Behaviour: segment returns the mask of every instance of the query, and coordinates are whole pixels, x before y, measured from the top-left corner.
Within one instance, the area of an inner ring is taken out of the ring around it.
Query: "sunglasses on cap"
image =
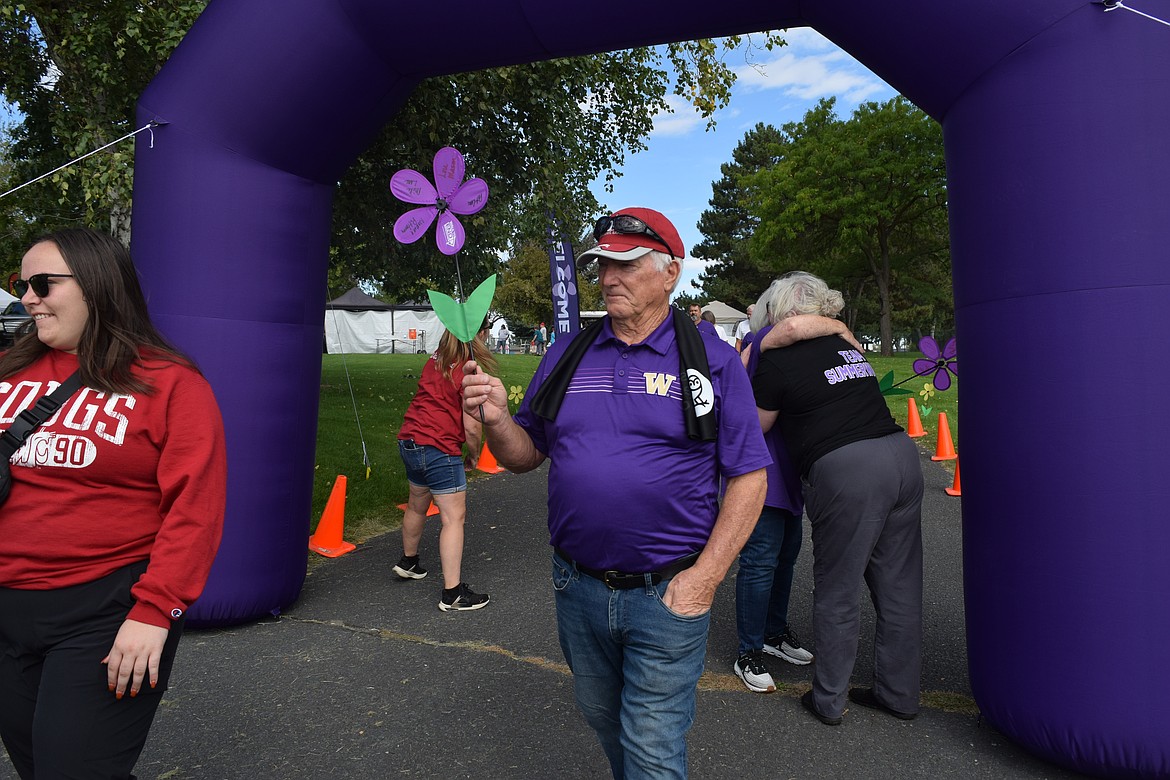
[[[624,215],[604,216],[597,220],[593,233],[594,238],[599,241],[603,235],[609,232],[624,234],[645,234],[669,249],[669,244],[642,220],[634,216]]]
[[[20,279],[12,280],[12,287],[17,297],[22,298],[27,292],[31,288],[38,297],[45,297],[49,295],[50,289],[49,278],[73,278],[73,274],[45,273],[32,275],[28,280]]]

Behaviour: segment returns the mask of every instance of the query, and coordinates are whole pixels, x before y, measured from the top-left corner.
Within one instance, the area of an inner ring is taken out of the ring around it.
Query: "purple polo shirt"
[[[717,331],[714,325],[706,320],[700,319],[696,326],[700,333],[711,336],[723,343]]]
[[[529,434],[536,448],[550,458],[548,498],[550,541],[587,567],[633,572],[652,571],[705,547],[718,513],[719,480],[765,468],[771,461],[762,437],[749,380],[734,350],[718,348],[719,338],[702,335],[708,357],[718,425],[717,442],[692,441],[685,434],[678,357],[672,320],[668,318],[642,343],[630,346],[614,336],[607,316],[597,337],[579,364],[555,421],[547,421],[531,411],[528,403],[562,355],[569,340],[560,342],[543,358],[514,420]]]
[[[767,469],[768,484],[764,505],[770,507],[774,507],[787,510],[800,517],[803,511],[803,497],[801,480],[799,470],[789,455],[782,434],[780,425],[776,424],[764,437],[773,462]],[[745,349],[751,349],[747,369],[749,378],[754,375],[759,362],[760,352],[758,346],[753,348],[757,335],[750,331],[741,339]],[[758,338],[762,339],[774,326],[769,325],[760,330]]]

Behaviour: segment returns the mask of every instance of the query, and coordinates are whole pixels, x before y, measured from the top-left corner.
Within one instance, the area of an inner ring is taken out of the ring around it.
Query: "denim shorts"
[[[412,439],[398,440],[400,455],[403,461],[408,481],[412,485],[428,489],[434,495],[458,493],[466,490],[466,478],[462,457],[446,454],[432,445],[416,444]]]

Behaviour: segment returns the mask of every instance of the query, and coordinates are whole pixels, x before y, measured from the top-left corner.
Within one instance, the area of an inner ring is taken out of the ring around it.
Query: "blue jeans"
[[[686,734],[694,720],[697,684],[704,667],[710,612],[695,616],[679,616],[661,602],[669,581],[653,585],[647,575],[646,586],[628,590],[612,590],[602,582],[581,573],[554,553],[552,560],[553,584],[556,596],[558,631],[562,651],[573,673],[575,697],[583,716],[597,734],[616,780],[642,780],[646,778],[686,778]]]
[[[801,518],[784,509],[765,506],[752,534],[740,552],[738,571],[736,577],[736,613],[739,653],[762,649],[765,638],[783,634],[788,628],[787,616],[794,568],[802,543]]]

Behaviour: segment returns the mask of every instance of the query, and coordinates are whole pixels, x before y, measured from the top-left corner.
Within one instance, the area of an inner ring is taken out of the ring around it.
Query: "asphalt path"
[[[570,676],[556,638],[545,509],[547,472],[544,467],[530,474],[479,476],[470,485],[463,579],[492,598],[486,609],[450,614],[437,609],[441,585],[437,548],[439,519],[429,520],[422,543],[423,564],[432,571],[424,581],[401,581],[391,570],[402,550],[397,532],[374,538],[341,558],[313,560],[300,600],[278,617],[229,628],[188,631],[179,650],[172,680],[136,771],[140,779],[491,778],[495,780],[606,778],[609,770],[594,735],[575,709]],[[924,454],[925,644],[922,714],[910,723],[854,705],[839,728],[821,725],[797,701],[809,685],[812,670],[775,660],[769,667],[781,690],[771,694],[750,693],[732,672],[736,649],[733,570],[717,593],[696,721],[688,740],[690,778],[932,778],[1072,778],[1081,776],[1034,758],[980,719],[969,690],[963,614],[960,499],[945,495],[952,476]],[[811,646],[812,556],[807,532],[796,575],[789,620]],[[869,684],[873,614],[864,598],[862,640],[854,681]],[[8,761],[0,759],[0,778],[15,777]]]

